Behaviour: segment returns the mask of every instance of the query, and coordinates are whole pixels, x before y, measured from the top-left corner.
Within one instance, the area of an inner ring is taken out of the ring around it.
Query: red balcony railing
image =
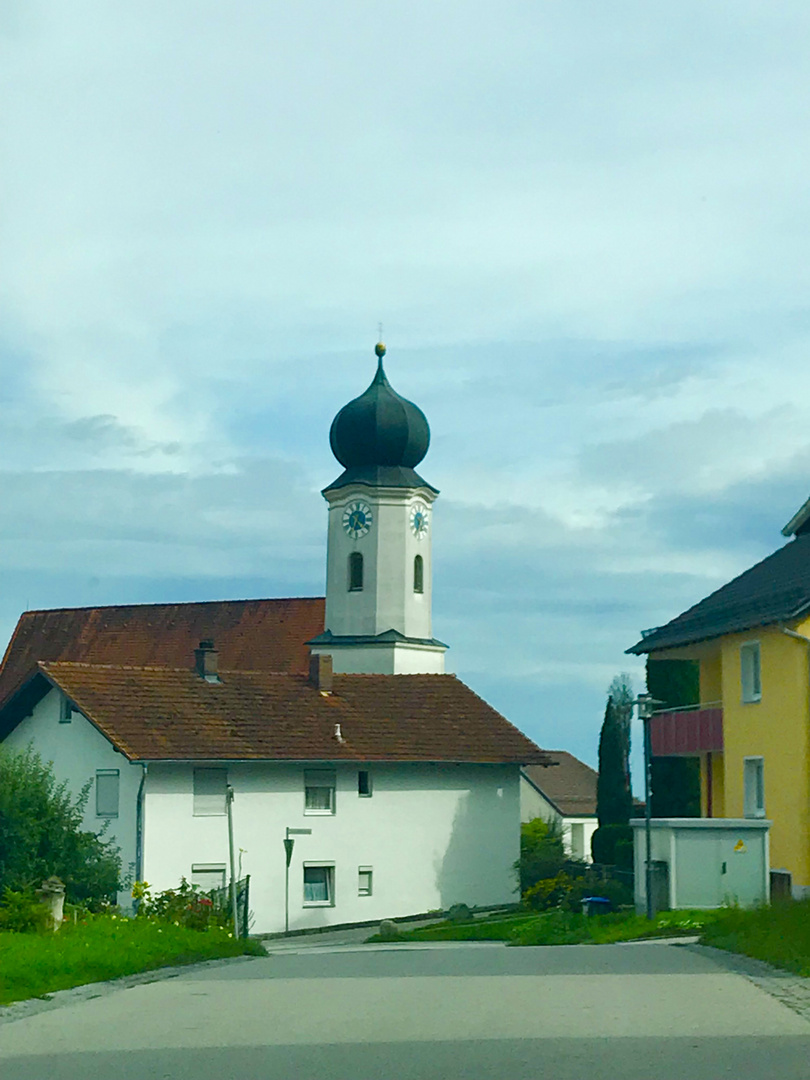
[[[717,702],[691,707],[660,712],[653,715],[650,721],[651,750],[653,756],[690,756],[723,751],[723,709]]]

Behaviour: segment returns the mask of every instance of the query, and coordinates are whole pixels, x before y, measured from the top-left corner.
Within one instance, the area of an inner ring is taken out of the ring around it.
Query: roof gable
[[[641,654],[693,643],[760,626],[797,618],[810,608],[810,534],[803,533],[665,625],[648,632],[627,653]]]
[[[549,802],[553,803],[563,816],[591,816],[596,814],[597,772],[568,752],[551,750],[546,752],[552,764],[556,763],[556,767],[546,768],[528,764],[523,770],[532,783]]]
[[[41,663],[40,670],[59,687],[111,742],[132,760],[286,760],[441,761],[480,763],[545,763],[549,756],[453,675],[335,675],[332,694],[322,694],[301,675],[223,670],[221,684],[206,682],[189,669],[110,666],[63,662]]]
[[[283,672],[307,672],[308,662],[307,640],[324,630],[324,599],[316,597],[167,604],[121,605],[105,607],[62,609],[25,612],[20,618],[0,667],[0,703],[4,702],[35,672],[38,661],[69,661],[101,664],[152,665],[171,667],[192,667],[194,649],[202,639],[215,639],[221,667]]]

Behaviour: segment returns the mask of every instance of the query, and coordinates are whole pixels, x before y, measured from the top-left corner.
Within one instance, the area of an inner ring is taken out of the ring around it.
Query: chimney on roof
[[[332,655],[310,654],[309,683],[323,693],[332,693],[333,680]]]
[[[206,639],[199,642],[199,646],[195,651],[195,670],[197,675],[209,682],[219,682],[218,669],[218,654],[212,639]]]

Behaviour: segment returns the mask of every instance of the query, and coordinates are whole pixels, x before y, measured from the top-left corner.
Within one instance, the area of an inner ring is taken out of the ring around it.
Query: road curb
[[[148,983],[167,980],[182,975],[264,958],[250,955],[241,955],[233,957],[218,958],[184,965],[174,965],[152,969],[137,974],[122,976],[115,979],[88,983],[51,993],[40,998],[29,998],[0,1007],[0,1025],[84,1001],[101,997],[113,992]]]

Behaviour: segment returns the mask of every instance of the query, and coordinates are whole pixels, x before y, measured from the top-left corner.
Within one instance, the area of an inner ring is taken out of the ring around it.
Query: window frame
[[[329,770],[325,769],[317,770],[304,770],[303,781],[304,807],[303,811],[305,816],[334,816],[336,812],[336,800],[337,778],[336,770]],[[314,807],[307,806],[309,790],[329,791],[329,808]],[[323,782],[318,784],[315,779],[331,780],[331,783]]]
[[[190,883],[197,886],[203,893],[208,893],[217,889],[225,888],[227,884],[227,867],[225,863],[199,863],[191,865]],[[193,880],[195,874],[215,873],[213,872],[221,873],[221,883],[217,885],[206,888]]]
[[[192,778],[192,813],[194,817],[222,817],[227,815],[227,803],[228,769],[217,766],[194,766]],[[218,791],[214,793],[210,792],[197,791],[197,776],[203,773],[224,773],[224,781],[222,795]],[[221,809],[203,809],[203,799],[217,799],[217,807],[221,796]]]
[[[741,691],[741,704],[759,703],[762,699],[761,644],[759,639],[740,643],[740,669]]]
[[[59,723],[67,724],[72,722],[73,708],[70,700],[66,695],[62,694],[60,696]]]
[[[369,866],[358,866],[358,879],[357,886],[358,890],[357,895],[360,897],[369,896],[373,896],[373,867]],[[367,875],[368,886],[365,890],[360,879]]]
[[[751,755],[743,757],[743,817],[747,819],[762,819],[766,817],[764,781],[764,755]],[[751,794],[751,783],[754,789]],[[749,776],[753,779],[749,782]]]
[[[97,769],[95,773],[96,817],[100,818],[111,819],[118,818],[120,810],[120,769]],[[102,789],[99,784],[99,777],[114,777],[115,781],[115,811],[99,810],[99,796]]]
[[[347,566],[348,570],[348,576],[347,591],[352,592],[360,592],[364,591],[364,560],[362,552],[356,550],[349,553]],[[359,568],[359,573],[355,573],[357,568]]]
[[[307,908],[322,908],[335,906],[335,863],[330,861],[307,861],[302,864],[302,907]],[[306,898],[306,870],[321,869],[326,871],[324,878],[328,898],[324,900],[312,900]]]
[[[358,770],[358,798],[371,798],[373,794],[373,785],[370,771],[366,769]],[[361,779],[364,775],[366,779],[366,790],[362,790],[363,786]]]

